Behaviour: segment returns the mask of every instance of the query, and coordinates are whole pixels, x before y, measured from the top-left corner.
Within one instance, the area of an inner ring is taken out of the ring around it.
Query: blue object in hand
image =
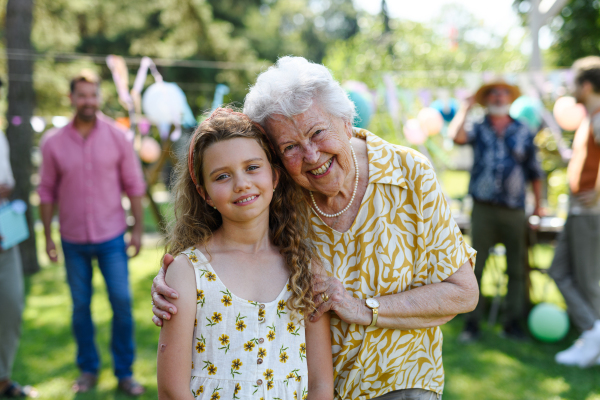
[[[0,207],[0,235],[2,238],[1,247],[5,250],[11,248],[27,239],[30,236],[25,214],[27,207],[26,203],[21,200],[16,200],[12,202]]]

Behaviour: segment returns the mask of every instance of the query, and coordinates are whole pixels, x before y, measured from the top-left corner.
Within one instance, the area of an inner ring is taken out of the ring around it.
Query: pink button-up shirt
[[[121,196],[124,191],[129,196],[142,196],[145,192],[145,185],[140,163],[135,153],[131,142],[126,139],[125,134],[111,119],[99,113],[97,119],[97,123],[85,140],[74,127],[72,121],[65,127],[49,131],[42,139],[41,148],[43,159],[40,174],[40,183],[38,191],[42,203],[58,203],[61,236],[69,242],[82,243],[100,243],[111,239],[123,233],[126,228],[125,212],[122,207]]]

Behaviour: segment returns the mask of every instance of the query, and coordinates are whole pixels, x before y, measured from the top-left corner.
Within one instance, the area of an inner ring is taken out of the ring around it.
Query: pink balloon
[[[557,122],[561,128],[567,131],[574,131],[579,127],[586,115],[586,108],[581,104],[577,103],[575,98],[568,96],[557,98],[553,110],[553,114]]]
[[[408,119],[404,125],[403,131],[406,139],[410,144],[417,145],[424,144],[427,138],[427,134],[422,130],[420,122],[416,119]]]
[[[141,141],[141,145],[139,153],[140,157],[144,162],[148,163],[152,163],[158,160],[162,152],[162,149],[159,143],[153,138],[149,136],[144,136]]]
[[[441,114],[438,110],[428,107],[427,107],[418,112],[417,119],[421,126],[422,130],[430,136],[438,134],[441,130],[444,123],[443,118]]]

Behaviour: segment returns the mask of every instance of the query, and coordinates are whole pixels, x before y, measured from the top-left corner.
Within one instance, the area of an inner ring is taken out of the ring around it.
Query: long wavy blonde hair
[[[248,138],[256,140],[266,154],[274,172],[279,173],[279,181],[269,207],[269,230],[270,240],[280,251],[290,271],[290,284],[292,293],[287,304],[293,316],[306,315],[314,310],[311,266],[321,266],[314,243],[315,236],[309,219],[310,211],[307,201],[301,190],[289,176],[274,153],[262,128],[244,115],[228,108],[217,110],[197,128],[192,137],[186,152],[180,156],[174,172],[174,183],[172,191],[174,211],[174,218],[167,224],[167,243],[164,251],[176,256],[191,246],[206,246],[213,234],[222,224],[221,214],[207,203],[199,194],[197,188],[204,188],[202,169],[204,151],[212,144],[236,138]]]

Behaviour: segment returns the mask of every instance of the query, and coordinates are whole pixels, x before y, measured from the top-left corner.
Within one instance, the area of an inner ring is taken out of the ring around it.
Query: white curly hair
[[[311,62],[302,57],[285,56],[279,59],[276,64],[272,66],[258,76],[256,83],[250,89],[245,98],[243,112],[256,122],[262,125],[273,115],[278,114],[289,118],[304,113],[314,102],[318,102],[330,115],[341,118],[345,122],[352,123],[355,115],[355,106],[339,83],[333,77],[330,71],[323,65]]]

